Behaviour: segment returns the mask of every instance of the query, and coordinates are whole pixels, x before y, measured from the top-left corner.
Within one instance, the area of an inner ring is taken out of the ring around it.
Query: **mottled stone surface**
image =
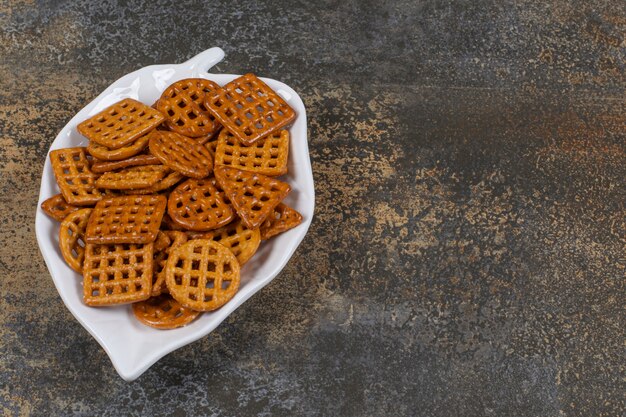
[[[107,416],[135,415],[478,416],[622,416],[626,414],[626,184],[626,4],[622,1],[368,1],[220,2],[139,0],[135,1],[11,1],[0,4],[0,214],[0,412],[8,416],[92,415]],[[134,383],[123,382],[100,347],[64,308],[40,255],[34,238],[34,216],[41,170],[50,142],[73,114],[119,76],[148,64],[180,62],[211,46],[221,46],[228,56],[214,71],[233,73],[251,71],[286,82],[299,92],[308,108],[310,149],[317,191],[316,217],[305,240],[283,272],[210,335],[163,358]]]

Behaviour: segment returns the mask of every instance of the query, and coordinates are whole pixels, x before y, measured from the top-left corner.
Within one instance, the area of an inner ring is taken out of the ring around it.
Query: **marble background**
[[[98,415],[241,416],[625,416],[626,368],[626,182],[626,4],[622,1],[355,1],[82,1],[12,1],[0,2],[0,276],[0,411],[6,416]],[[64,308],[39,253],[33,231],[40,174],[51,141],[72,115],[118,77],[148,64],[180,62],[211,46],[221,46],[227,57],[213,71],[240,74],[248,71],[287,82],[301,95],[308,110],[310,147],[317,193],[316,216],[307,237],[282,273],[210,335],[165,357],[137,380],[127,384],[115,372],[103,350]]]

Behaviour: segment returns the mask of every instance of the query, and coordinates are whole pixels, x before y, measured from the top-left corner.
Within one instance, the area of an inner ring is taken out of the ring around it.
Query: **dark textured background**
[[[626,183],[626,3],[622,1],[410,1],[238,2],[161,1],[8,1],[0,5],[0,214],[0,411],[7,415],[120,415],[493,416],[625,416],[626,383]],[[228,56],[213,71],[232,73],[251,71],[286,82],[299,92],[308,110],[310,147],[317,192],[316,216],[305,240],[283,272],[210,335],[165,357],[132,384],[119,379],[102,349],[64,308],[36,247],[33,224],[40,175],[49,144],[73,114],[119,76],[149,64],[180,62],[211,46],[221,46]]]

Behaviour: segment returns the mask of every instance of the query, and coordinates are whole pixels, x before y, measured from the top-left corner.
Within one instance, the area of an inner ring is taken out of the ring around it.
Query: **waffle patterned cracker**
[[[202,234],[201,238],[211,240],[219,243],[231,250],[241,265],[244,265],[256,252],[260,244],[261,236],[259,229],[248,229],[239,219],[221,228]]]
[[[68,204],[60,193],[55,196],[51,197],[44,201],[41,205],[42,210],[49,216],[54,219],[60,222],[64,220],[66,216],[80,209],[80,207]]]
[[[247,227],[253,229],[258,228],[273,211],[274,209],[291,190],[290,185],[277,179],[246,171],[221,166],[217,166],[215,170],[215,177],[223,189],[239,216]]]
[[[101,175],[96,181],[96,186],[100,188],[119,190],[124,190],[151,187],[161,180],[170,172],[169,168],[163,165],[146,165],[144,166],[138,166],[115,172],[107,172]]]
[[[289,132],[285,130],[276,131],[248,146],[244,146],[230,131],[224,130],[220,133],[215,154],[215,165],[220,165],[258,173],[267,176],[279,176],[287,173],[287,167],[289,147]]]
[[[127,159],[116,161],[102,161],[98,160],[93,162],[91,166],[92,172],[100,174],[125,168],[137,166],[154,165],[160,164],[160,160],[152,155],[137,155]]]
[[[198,239],[189,241],[174,250],[169,256],[166,267],[166,284],[173,298],[177,300],[183,306],[199,311],[210,311],[219,308],[231,299],[238,290],[240,281],[240,267],[238,261],[231,251],[218,243],[208,240]]]
[[[302,215],[294,209],[289,207],[281,202],[276,207],[272,213],[260,227],[261,239],[266,240],[276,235],[291,229],[299,225],[302,221]]]
[[[84,237],[89,217],[92,211],[90,208],[84,208],[69,214],[61,223],[59,235],[59,243],[62,255],[69,266],[81,274],[83,265],[85,241]]]
[[[190,179],[184,182],[174,189],[168,199],[168,214],[174,222],[188,230],[201,231],[205,231],[218,228],[228,223],[236,216],[230,205],[225,200],[225,195],[217,183],[214,178],[200,180]]]
[[[253,74],[247,74],[234,80],[206,98],[206,106],[226,129],[230,131],[245,145],[249,146],[263,137],[288,125],[295,119],[296,115],[294,111],[281,97],[262,81]]]
[[[136,318],[142,323],[148,326],[158,329],[172,329],[184,326],[188,324],[196,318],[201,313],[184,307],[169,295],[163,294],[132,305],[133,312]]]
[[[112,197],[106,198],[97,203],[87,225],[86,238],[87,243],[112,244],[130,243],[134,244],[155,242],[168,199],[164,196],[158,195],[141,196],[137,195],[130,196]]]
[[[85,247],[85,254],[83,268],[83,298],[86,305],[93,306],[101,306],[131,303],[145,300],[150,297],[153,275],[153,244],[138,245],[130,244],[107,244],[101,245],[88,243]]]
[[[189,177],[201,179],[206,177],[211,173],[213,166],[212,157],[207,148],[191,139],[173,132],[159,131],[154,131],[150,136],[149,145],[151,153],[159,158],[163,164],[167,165],[172,169]]]
[[[92,141],[96,143],[112,150],[123,147],[139,138],[155,128],[164,120],[164,116],[158,111],[133,99],[128,98],[120,101],[81,123],[77,127],[78,131]]]
[[[213,94],[216,90],[220,88],[217,84],[209,80],[197,78],[181,80],[170,85],[162,94],[155,107],[165,116],[165,124],[170,130],[188,137],[199,137],[211,135],[215,132],[217,124],[213,115],[207,111],[204,102],[207,95]]]
[[[187,236],[184,232],[176,231],[160,231],[154,243],[154,260],[153,264],[154,272],[154,278],[152,288],[152,296],[157,296],[164,292],[168,292],[165,283],[165,274],[164,269],[170,252],[174,249],[180,246],[188,240]]]
[[[91,172],[90,167],[90,162],[87,158],[85,152],[85,148],[79,147],[54,150],[50,152],[50,158],[52,166],[57,183],[66,202],[73,205],[82,206],[95,204],[102,198],[102,194],[95,186],[96,175]]]

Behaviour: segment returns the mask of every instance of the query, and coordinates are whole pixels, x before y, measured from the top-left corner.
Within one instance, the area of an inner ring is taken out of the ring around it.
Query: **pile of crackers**
[[[61,192],[42,203],[42,210],[60,222],[59,243],[62,255],[70,267],[83,275],[83,301],[90,306],[107,306],[131,303],[135,317],[145,324],[160,329],[176,328],[191,323],[201,312],[215,310],[231,300],[239,288],[241,266],[255,254],[261,242],[300,224],[303,216],[281,202],[291,189],[289,184],[276,178],[287,173],[290,136],[286,128],[297,118],[294,110],[273,90],[253,74],[246,74],[223,86],[205,79],[184,79],[169,86],[154,105],[150,106],[129,98],[116,103],[78,125],[78,131],[89,139],[89,146],[54,150],[50,152],[51,165]]]

